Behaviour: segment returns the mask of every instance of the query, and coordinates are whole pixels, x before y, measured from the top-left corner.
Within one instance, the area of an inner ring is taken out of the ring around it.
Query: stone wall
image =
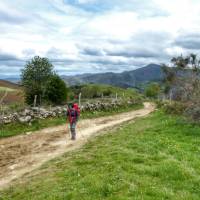
[[[27,108],[24,110],[20,112],[16,112],[11,114],[5,115],[0,115],[0,125],[14,123],[18,122],[21,123],[30,123],[35,120],[42,119],[57,117],[62,116],[66,116],[67,110],[67,106],[58,106],[47,109],[48,108],[35,107]],[[95,102],[97,103],[86,103],[82,106],[81,107],[81,112],[85,112],[90,111],[88,112],[101,111],[99,110],[106,111],[112,109],[114,109],[124,105],[124,104],[128,105],[136,103],[131,101],[124,102],[119,100],[117,101],[113,101],[109,103]]]

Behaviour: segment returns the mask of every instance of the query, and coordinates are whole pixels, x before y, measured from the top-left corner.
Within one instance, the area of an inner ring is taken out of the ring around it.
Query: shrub
[[[165,106],[166,105],[166,101],[159,100],[155,100],[155,102],[157,106],[157,108],[161,108]]]
[[[160,91],[160,87],[158,83],[152,83],[146,87],[145,90],[145,95],[148,97],[155,98],[159,95]]]
[[[194,103],[196,104],[192,103],[194,104],[189,105],[185,111],[185,115],[190,119],[195,122],[200,122],[200,104],[198,103]]]
[[[163,108],[166,113],[171,114],[178,114],[176,115],[182,114],[184,113],[186,109],[186,105],[182,103],[174,101],[174,102],[169,103],[171,102],[169,102],[164,104]]]

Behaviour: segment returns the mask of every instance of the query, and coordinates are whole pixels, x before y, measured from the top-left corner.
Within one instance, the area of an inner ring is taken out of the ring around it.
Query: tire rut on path
[[[69,130],[66,125],[64,125],[48,128],[35,132],[24,135],[21,135],[3,139],[0,140],[0,151],[1,149],[0,158],[0,190],[10,185],[12,181],[19,178],[25,174],[30,172],[35,169],[39,167],[46,162],[67,152],[80,147],[87,142],[88,139],[98,134],[103,130],[107,128],[113,127],[120,124],[131,120],[137,117],[141,117],[145,116],[154,111],[155,107],[154,104],[146,102],[143,109],[138,110],[120,114],[117,114],[113,116],[96,118],[97,119],[82,120],[78,123],[77,134],[77,141],[71,141],[70,139]]]

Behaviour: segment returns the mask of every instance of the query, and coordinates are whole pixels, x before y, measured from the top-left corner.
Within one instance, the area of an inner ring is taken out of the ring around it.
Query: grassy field
[[[155,200],[167,199],[178,200],[199,200],[200,194],[200,127],[188,124],[179,117],[166,116],[163,112],[158,111],[145,118],[136,120],[136,122],[123,125],[111,131],[88,142],[82,149],[66,154],[60,158],[50,161],[41,168],[31,175],[26,175],[22,181],[5,191],[1,192],[1,200],[79,200],[146,200],[150,199]]]
[[[0,126],[0,139],[6,137],[8,137],[26,133],[32,131],[40,130],[40,129],[53,126],[61,125],[66,123],[66,118],[64,117],[59,117],[55,118],[52,118],[40,120],[37,120],[30,125],[26,124],[22,124],[18,123],[5,125]],[[139,104],[137,105],[133,105],[129,107],[123,107],[111,110],[112,111],[103,111],[89,112],[85,112],[81,114],[81,118],[79,119],[85,119],[99,117],[113,115],[118,113],[127,112],[131,110],[134,110],[139,109],[143,107],[144,106]]]
[[[0,92],[6,92],[4,91],[11,92],[16,91],[16,90],[11,88],[3,87],[0,86]]]

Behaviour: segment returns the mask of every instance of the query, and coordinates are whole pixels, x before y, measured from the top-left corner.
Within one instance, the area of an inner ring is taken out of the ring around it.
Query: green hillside
[[[72,93],[72,95],[77,95],[80,93],[81,93],[83,98],[89,98],[87,99],[93,98],[112,97],[116,97],[116,95],[120,98],[134,98],[140,96],[140,94],[134,89],[124,89],[122,88],[109,85],[99,84],[87,84],[85,85],[71,86],[70,89]]]

